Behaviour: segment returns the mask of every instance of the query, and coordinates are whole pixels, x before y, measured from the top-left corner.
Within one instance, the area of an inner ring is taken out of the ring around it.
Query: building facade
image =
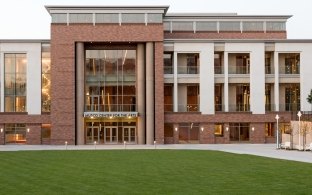
[[[310,111],[311,105],[305,100],[312,87],[312,40],[287,40],[286,23],[291,16],[260,16],[250,15],[197,13],[193,14],[182,14],[167,13],[169,6],[115,6],[111,7],[93,6],[45,6],[51,17],[51,40],[0,40],[0,129],[0,144],[94,144],[153,144],[155,140],[158,144],[189,143],[275,143],[277,133],[275,116],[279,115],[279,132],[289,132],[290,122],[297,111]]]

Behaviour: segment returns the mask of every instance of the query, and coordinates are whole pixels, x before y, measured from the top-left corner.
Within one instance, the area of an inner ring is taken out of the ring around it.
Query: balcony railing
[[[278,73],[283,74],[300,74],[300,65],[295,65],[297,66],[280,66],[280,72]]]
[[[236,104],[234,105],[229,105],[229,111],[232,112],[250,112],[250,105],[248,104]]]
[[[224,105],[222,104],[215,104],[215,111],[221,111],[221,112],[225,110],[224,107]]]
[[[199,105],[197,104],[189,104],[185,105],[178,105],[178,112],[199,112]]]
[[[180,66],[176,67],[178,68],[178,74],[199,74],[199,67],[197,66]]]
[[[214,69],[215,74],[224,74],[224,67],[222,66],[215,66]]]
[[[289,103],[285,104],[280,104],[279,106],[279,110],[282,111],[293,111],[295,112],[300,110],[300,104],[298,103]]]
[[[265,69],[265,74],[274,74],[274,68],[270,66],[266,66]]]
[[[250,70],[249,66],[243,66],[233,65],[229,65],[229,74],[250,74]]]
[[[164,66],[164,74],[173,74],[173,67],[171,66]]]

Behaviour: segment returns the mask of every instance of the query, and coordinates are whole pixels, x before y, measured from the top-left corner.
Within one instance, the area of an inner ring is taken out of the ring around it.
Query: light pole
[[[279,130],[279,126],[278,122],[279,118],[280,118],[278,114],[277,114],[275,118],[277,122],[276,135],[276,149],[279,149],[279,131],[278,128]]]
[[[301,145],[300,142],[300,138],[301,124],[300,119],[302,115],[303,114],[299,111],[297,115],[299,118],[299,134],[298,132],[299,136],[299,146],[298,150],[300,150]]]

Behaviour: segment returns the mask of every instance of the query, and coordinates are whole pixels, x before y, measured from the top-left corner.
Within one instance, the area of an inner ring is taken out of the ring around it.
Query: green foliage
[[[246,155],[233,154],[214,151],[166,150],[94,150],[92,151],[31,151],[9,152],[0,152],[0,184],[1,194],[197,194],[311,194],[312,190],[311,180],[312,164]]]

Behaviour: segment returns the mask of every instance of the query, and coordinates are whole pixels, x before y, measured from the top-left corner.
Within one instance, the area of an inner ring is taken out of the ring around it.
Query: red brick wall
[[[0,133],[0,145],[5,143],[5,130],[4,128],[5,124],[14,123],[21,123],[26,124],[26,128],[30,128],[30,133],[26,133],[26,137],[27,143],[25,144],[41,144],[41,124],[46,123],[51,123],[51,119],[50,114],[34,115],[29,115],[26,113],[1,113],[0,116],[0,121],[6,122],[0,125],[0,128],[3,128],[3,133]]]
[[[165,123],[174,123],[177,128],[180,125],[177,123],[189,123],[193,122],[200,123],[200,143],[206,144],[210,144],[217,143],[217,144],[230,143],[230,132],[226,130],[230,123],[238,123],[236,122],[245,123],[250,123],[250,129],[250,133],[249,137],[250,143],[275,143],[274,137],[270,139],[265,137],[265,123],[272,122],[276,122],[275,117],[277,113],[272,112],[265,115],[253,115],[250,113],[217,113],[214,115],[203,115],[200,113],[165,113]],[[224,133],[223,137],[218,137],[214,135],[214,123],[224,123]],[[291,116],[290,112],[278,112],[281,118],[280,122],[290,122]],[[179,132],[179,128],[178,128],[178,132],[174,131],[174,143],[179,143]],[[252,127],[254,127],[254,131],[251,130]],[[201,131],[201,127],[205,128]]]
[[[163,74],[164,76],[163,69],[163,43],[161,42],[156,42],[155,45],[155,138],[158,144],[159,143],[164,143],[164,83],[164,79]]]
[[[26,131],[26,144],[33,145],[40,145],[41,143],[41,124],[28,124],[25,128],[30,130],[29,131],[28,133],[27,130]]]
[[[287,35],[286,31],[282,31],[284,32],[269,32],[265,33],[261,32],[246,32],[242,33],[238,32],[219,32],[221,33],[213,32],[195,32],[197,33],[189,32],[175,32],[171,33],[169,32],[165,32],[164,37],[164,39],[286,39]]]
[[[70,24],[69,26],[62,24],[52,24],[51,27],[51,82],[52,80],[51,88],[51,115],[52,121],[51,140],[51,144],[62,144],[66,141],[70,144],[75,144],[75,42],[105,42],[108,44],[111,42],[126,43],[130,42],[134,43],[151,42],[155,42],[155,70],[157,75],[162,74],[162,58],[163,46],[161,42],[163,41],[163,24],[150,24],[146,26],[145,24],[122,24],[121,26],[117,24],[98,24],[94,26],[91,24]],[[162,111],[157,109],[155,123],[159,133],[156,135],[158,143],[163,143],[163,121],[161,126],[157,123],[164,120],[160,113]],[[162,103],[158,100],[163,97],[160,94],[160,97],[156,99],[156,105],[162,105]],[[163,91],[162,88],[164,83],[161,83],[162,86],[157,85],[155,89]],[[157,78],[161,82],[162,78]]]

